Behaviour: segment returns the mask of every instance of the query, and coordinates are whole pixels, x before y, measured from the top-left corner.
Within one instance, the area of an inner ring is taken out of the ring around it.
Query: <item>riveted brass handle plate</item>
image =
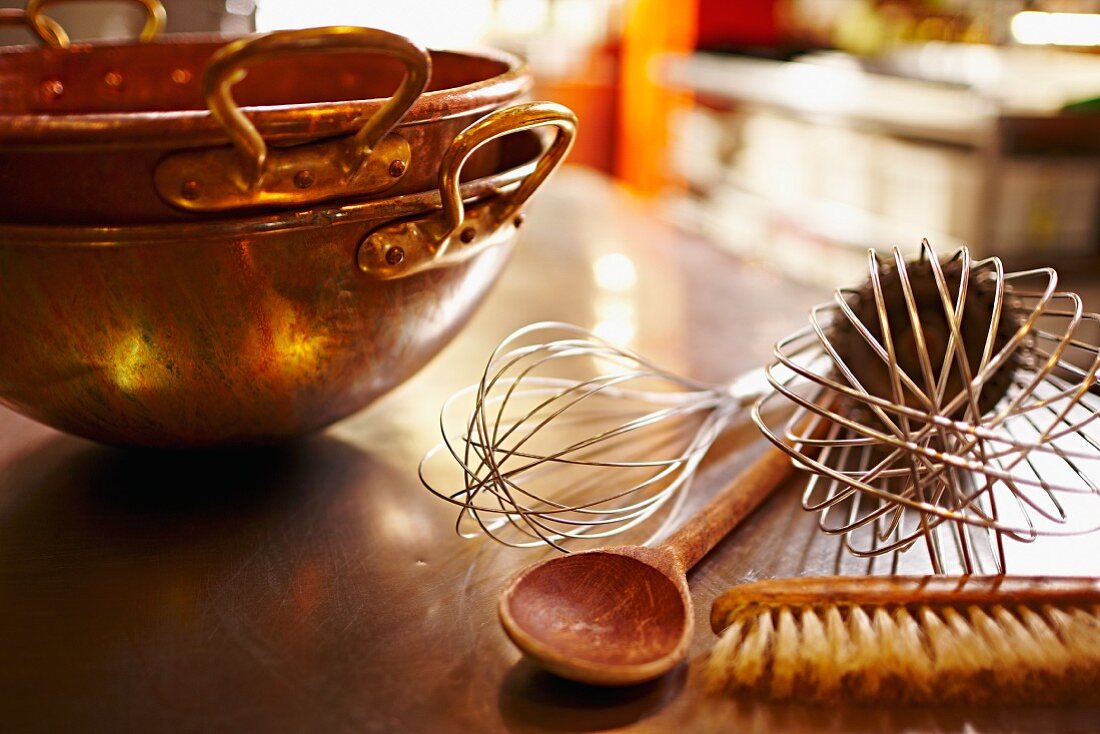
[[[385,225],[369,234],[360,245],[357,257],[360,270],[379,279],[401,278],[425,270],[465,260],[508,235],[519,224],[518,217],[525,203],[562,161],[572,146],[577,122],[574,113],[564,106],[549,102],[530,102],[495,111],[471,125],[456,137],[441,162],[439,186],[442,207],[424,218],[400,221]],[[557,127],[557,135],[531,172],[514,191],[497,196],[466,209],[460,196],[459,179],[463,164],[477,148],[493,139],[515,132],[546,126]]]
[[[403,37],[379,30],[353,27],[329,27],[277,32],[232,42],[212,55],[204,73],[203,90],[210,111],[229,136],[234,146],[180,152],[165,157],[154,171],[154,183],[159,194],[171,204],[189,211],[216,211],[262,206],[281,206],[311,203],[337,197],[377,193],[395,185],[408,169],[412,151],[406,139],[390,130],[400,121],[427,85],[432,64],[426,50]],[[354,135],[284,148],[269,148],[254,125],[235,103],[230,88],[245,77],[247,64],[268,59],[326,51],[384,53],[403,62],[407,73],[395,93]]]
[[[87,2],[87,0],[27,0],[25,11],[27,21],[43,41],[52,47],[67,48],[70,44],[69,37],[62,27],[51,18],[43,14],[43,9],[50,5],[67,4],[77,2]],[[142,6],[145,12],[145,21],[139,36],[140,42],[145,43],[153,40],[164,30],[166,23],[166,12],[160,0],[131,0]]]

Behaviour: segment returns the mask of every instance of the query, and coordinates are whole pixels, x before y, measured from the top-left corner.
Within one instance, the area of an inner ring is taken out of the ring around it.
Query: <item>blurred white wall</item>
[[[262,32],[274,30],[333,25],[353,25],[379,28],[407,36],[426,46],[440,48],[468,47],[479,43],[489,30],[493,15],[493,0],[402,0],[395,2],[380,2],[365,0],[258,0],[256,10],[256,30]]]

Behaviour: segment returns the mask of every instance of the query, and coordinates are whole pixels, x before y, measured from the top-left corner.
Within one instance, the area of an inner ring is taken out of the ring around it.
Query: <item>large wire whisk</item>
[[[493,352],[480,381],[451,397],[440,412],[443,440],[421,462],[421,479],[429,490],[461,508],[456,529],[464,536],[484,534],[513,547],[548,544],[564,551],[567,541],[605,538],[656,520],[655,538],[667,532],[702,457],[729,422],[746,414],[801,467],[813,473],[802,498],[805,509],[818,512],[821,529],[842,536],[849,551],[864,557],[904,551],[923,539],[935,571],[943,572],[942,528],[950,527],[964,571],[974,569],[973,535],[986,536],[1000,569],[1004,567],[1004,538],[1027,541],[1046,534],[1086,531],[1069,522],[1098,491],[1093,479],[1100,448],[1092,429],[1100,402],[1089,392],[1100,364],[1096,344],[1100,317],[1084,312],[1078,296],[1056,291],[1057,275],[1050,268],[1007,274],[997,257],[973,262],[966,248],[941,261],[926,240],[917,259],[907,263],[896,247],[890,259],[868,252],[869,278],[860,288],[838,288],[832,302],[811,309],[809,326],[777,343],[774,363],[725,385],[708,385],[665,371],[638,354],[573,325],[537,323],[513,333]],[[428,465],[449,454],[463,473],[462,487],[448,491],[429,476]]]
[[[868,558],[925,544],[935,573],[945,572],[939,529],[949,526],[965,573],[974,570],[973,535],[987,534],[998,570],[1005,570],[1005,538],[1027,543],[1041,536],[1090,532],[1100,526],[1095,504],[1100,459],[1099,400],[1095,394],[1100,316],[1085,312],[1079,295],[1057,291],[1057,273],[1050,267],[1006,274],[997,257],[973,262],[965,248],[942,265],[925,241],[919,260],[907,264],[896,250],[892,262],[870,257],[870,280],[859,289],[837,289],[833,302],[812,309],[809,326],[777,343],[768,379],[774,390],[753,406],[753,420],[767,436],[813,474],[802,496],[803,508],[818,513],[821,530],[843,537],[847,551]],[[829,352],[831,369],[803,369],[804,353]],[[795,408],[785,422],[769,421],[779,404]]]

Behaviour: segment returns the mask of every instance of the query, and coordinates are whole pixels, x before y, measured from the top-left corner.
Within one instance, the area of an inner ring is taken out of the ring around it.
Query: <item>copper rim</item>
[[[94,145],[99,148],[127,147],[142,143],[162,145],[164,140],[187,141],[188,146],[227,142],[226,134],[207,109],[169,111],[72,114],[0,114],[0,148]],[[501,74],[462,86],[425,92],[412,106],[403,120],[395,129],[489,111],[515,99],[529,90],[531,82],[528,66],[516,56],[499,50],[479,49],[475,52],[431,50],[432,58],[449,56],[495,62],[505,68]],[[358,100],[242,107],[267,140],[279,140],[306,135],[315,138],[351,132],[366,113],[385,103],[386,97]],[[74,44],[67,49],[17,47],[0,50],[0,57],[9,54],[84,54],[124,48],[162,48],[187,44],[195,45],[208,44],[214,49],[235,39],[221,36],[182,34],[145,44]]]

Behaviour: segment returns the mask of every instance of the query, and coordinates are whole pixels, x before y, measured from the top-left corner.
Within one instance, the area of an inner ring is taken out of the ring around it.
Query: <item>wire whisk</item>
[[[1100,401],[1092,391],[1097,377],[1100,316],[1085,312],[1079,295],[1057,291],[1057,273],[1050,267],[1007,274],[996,257],[974,262],[965,249],[942,264],[925,241],[919,260],[907,264],[896,250],[891,262],[869,257],[871,279],[859,289],[837,289],[833,302],[812,309],[809,326],[776,344],[776,362],[767,368],[773,390],[753,407],[754,423],[812,474],[801,499],[804,509],[818,513],[822,531],[843,537],[846,549],[857,556],[877,556],[924,543],[935,573],[945,572],[940,527],[951,528],[964,573],[974,572],[973,538],[987,533],[998,570],[1005,570],[1005,539],[1029,543],[1040,536],[1089,532],[1100,526],[1095,503],[1100,454],[1096,422]],[[832,358],[831,370],[802,369],[803,354],[824,349]],[[795,408],[786,421],[776,426],[767,417],[780,404]]]
[[[492,354],[480,382],[453,395],[440,411],[444,440],[421,463],[421,476],[428,489],[463,508],[457,529],[464,537],[484,533],[508,545],[523,547],[547,544],[560,548],[563,539],[604,538],[629,530],[650,519],[673,498],[680,498],[699,461],[741,404],[734,387],[706,385],[664,370],[630,350],[613,344],[575,325],[547,321],[522,328],[507,337]],[[425,478],[424,464],[444,450],[461,465],[466,482],[463,490],[444,494]],[[473,409],[463,428],[455,435],[453,414],[472,399]]]
[[[984,536],[1003,569],[1005,538],[1026,541],[1048,534],[1085,531],[1068,521],[1090,515],[1080,506],[1099,494],[1093,477],[1100,457],[1100,440],[1092,431],[1100,402],[1090,393],[1100,362],[1097,348],[1100,317],[1084,312],[1079,296],[1057,291],[1057,274],[1050,268],[1007,274],[998,258],[973,261],[965,248],[941,260],[925,240],[918,257],[908,263],[896,247],[890,259],[868,252],[869,279],[859,288],[838,288],[832,301],[811,309],[809,326],[776,343],[774,363],[723,385],[704,384],[662,369],[636,353],[568,323],[538,323],[514,332],[493,352],[479,382],[451,396],[440,413],[443,440],[421,461],[421,480],[429,490],[461,508],[456,528],[463,536],[487,535],[509,546],[549,545],[564,550],[573,540],[605,538],[654,521],[653,537],[664,535],[703,456],[729,422],[747,415],[811,475],[802,498],[804,508],[818,513],[821,530],[843,537],[848,550],[863,557],[903,551],[922,541],[936,572],[943,572],[942,530],[950,527],[965,572],[973,571],[973,536]],[[462,487],[447,490],[429,476],[428,465],[449,454],[463,473]]]

